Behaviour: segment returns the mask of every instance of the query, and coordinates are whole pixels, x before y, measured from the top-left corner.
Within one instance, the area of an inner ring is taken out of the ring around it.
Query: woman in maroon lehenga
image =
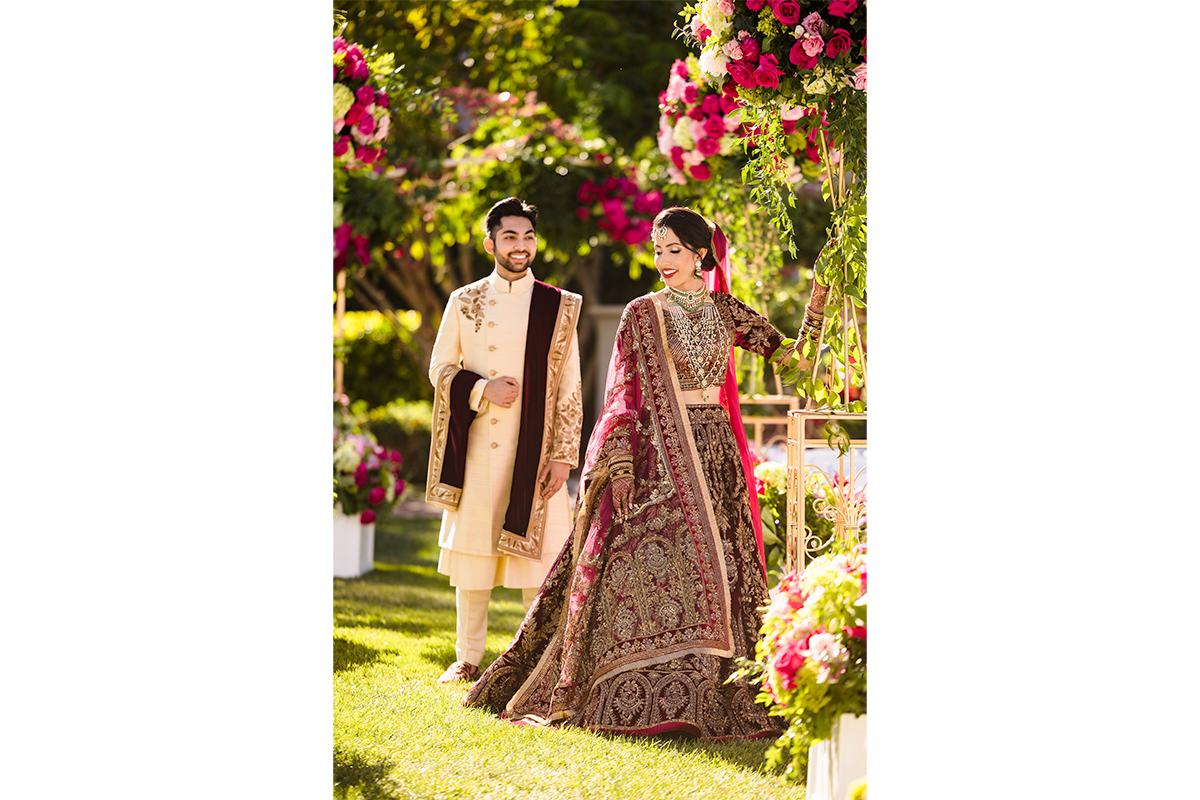
[[[779,358],[783,337],[766,319],[729,294],[725,236],[690,209],[670,208],[657,215],[654,231],[655,264],[668,288],[633,300],[623,312],[613,352],[604,407],[589,441],[572,538],[557,559],[509,649],[488,668],[469,692],[464,704],[483,707],[519,723],[575,725],[590,730],[644,735],[677,730],[707,739],[776,735],[781,727],[754,698],[757,692],[743,680],[727,683],[738,657],[753,658],[767,592],[758,506],[747,491],[753,480],[733,371],[732,346]]]

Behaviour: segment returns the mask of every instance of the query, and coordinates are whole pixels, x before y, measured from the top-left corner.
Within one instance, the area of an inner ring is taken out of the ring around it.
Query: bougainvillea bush
[[[740,674],[756,676],[762,687],[757,699],[789,724],[785,732],[767,753],[768,763],[777,764],[790,754],[786,773],[790,779],[802,780],[801,767],[813,742],[831,737],[834,722],[843,714],[865,715],[867,706],[867,558],[865,543],[840,552],[826,554],[809,563],[803,571],[785,574],[766,610],[754,661],[741,660]]]
[[[592,220],[615,241],[634,246],[644,243],[649,239],[654,218],[663,207],[662,193],[658,191],[641,192],[636,181],[627,177],[609,177],[601,181],[586,180],[581,186],[577,194],[580,205],[576,213],[581,221]]]

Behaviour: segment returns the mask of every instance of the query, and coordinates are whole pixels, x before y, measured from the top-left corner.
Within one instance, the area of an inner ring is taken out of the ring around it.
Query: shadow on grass
[[[341,747],[335,744],[334,751],[334,785],[335,797],[346,798],[351,787],[358,787],[364,799],[371,800],[391,800],[399,796],[399,788],[388,776],[396,764],[385,758],[370,759]]]
[[[384,651],[342,638],[334,637],[333,669],[335,673],[374,663]]]

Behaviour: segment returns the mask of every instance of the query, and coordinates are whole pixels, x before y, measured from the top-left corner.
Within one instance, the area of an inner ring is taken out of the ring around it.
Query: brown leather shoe
[[[480,673],[478,666],[469,663],[465,661],[456,661],[450,665],[438,680],[438,683],[448,683],[458,681],[473,681],[477,679]]]

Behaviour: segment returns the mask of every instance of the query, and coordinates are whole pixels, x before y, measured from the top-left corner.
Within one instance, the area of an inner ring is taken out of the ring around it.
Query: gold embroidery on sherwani
[[[577,381],[576,387],[565,403],[557,407],[557,416],[553,433],[554,440],[548,460],[577,464],[582,425],[583,412],[582,403],[582,383]]]
[[[545,392],[545,415],[538,464],[538,475],[551,459],[549,455],[555,434],[558,389],[570,350],[571,341],[577,324],[582,298],[576,294],[561,290],[558,313],[547,358],[548,362]],[[537,560],[541,559],[548,503],[540,491],[534,490],[532,510],[526,533],[523,537],[502,529],[496,548],[499,553]]]
[[[461,487],[454,487],[440,482],[444,461],[448,427],[450,420],[450,391],[453,380],[461,368],[453,365],[445,365],[437,372],[435,384],[435,395],[431,423],[431,444],[427,483],[426,502],[448,511],[457,510],[462,491]]]
[[[479,332],[484,320],[483,303],[489,284],[486,278],[472,284],[463,290],[460,296],[460,308],[465,318],[475,323],[475,333]]]

